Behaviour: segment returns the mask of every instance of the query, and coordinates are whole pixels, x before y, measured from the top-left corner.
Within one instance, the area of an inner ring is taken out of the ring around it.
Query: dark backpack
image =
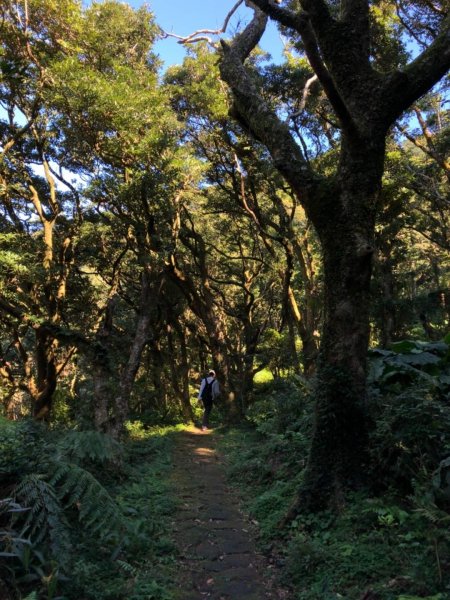
[[[212,402],[212,387],[214,382],[214,378],[209,384],[207,378],[205,378],[205,385],[202,391],[201,395],[202,401],[208,403]]]

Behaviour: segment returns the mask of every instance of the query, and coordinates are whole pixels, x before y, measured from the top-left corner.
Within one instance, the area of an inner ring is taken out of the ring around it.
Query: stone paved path
[[[239,511],[236,500],[227,486],[221,459],[215,449],[215,438],[213,433],[192,428],[181,433],[175,449],[173,478],[181,503],[173,519],[173,531],[179,554],[179,600],[200,600],[205,598],[213,600],[258,600],[287,598],[286,592],[275,587],[271,570],[263,557],[257,553],[250,525]]]

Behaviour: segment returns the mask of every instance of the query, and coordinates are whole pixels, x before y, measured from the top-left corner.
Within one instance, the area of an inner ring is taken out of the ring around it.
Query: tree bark
[[[48,421],[51,415],[52,401],[57,384],[57,371],[53,345],[57,342],[44,331],[38,329],[35,333],[36,337],[35,355],[36,359],[36,389],[33,395],[33,413],[34,419],[41,421]]]
[[[253,391],[254,381],[254,362],[258,347],[258,343],[260,335],[260,329],[252,323],[250,310],[243,320],[243,333],[245,353],[242,359],[242,371],[240,375],[241,386],[240,387],[240,397],[242,398],[243,410],[244,415],[250,401]],[[250,305],[247,306],[250,309]]]
[[[179,400],[184,419],[186,423],[191,423],[195,420],[189,396],[189,380],[188,376],[189,370],[186,342],[180,324],[173,322],[167,326],[168,334],[168,345],[171,359],[170,365],[172,380],[172,386],[176,395]],[[178,361],[172,329],[176,334],[180,345]]]
[[[375,71],[370,61],[369,3],[365,0],[346,0],[341,19],[333,19],[326,0],[300,0],[301,10],[285,9],[268,0],[253,0],[254,18],[230,45],[222,42],[223,55],[220,65],[222,79],[230,86],[234,98],[233,113],[245,129],[268,148],[275,166],[293,189],[318,233],[322,246],[324,266],[324,320],[317,374],[315,426],[300,501],[303,510],[315,510],[340,503],[346,489],[357,487],[364,481],[367,437],[364,407],[367,351],[369,339],[369,292],[374,246],[375,223],[384,164],[385,139],[389,126],[406,108],[444,75],[450,64],[450,16],[443,21],[441,32],[427,50],[402,71],[384,74]],[[287,126],[267,104],[243,64],[260,39],[265,29],[268,15],[300,36],[307,56],[333,108],[341,127],[341,148],[339,165],[335,174],[327,178],[313,171]]]
[[[381,334],[380,343],[383,348],[387,348],[388,346],[393,340],[395,330],[396,318],[394,306],[394,276],[392,266],[392,262],[390,256],[384,256],[380,268],[380,275],[382,291],[381,325]]]
[[[115,416],[114,421],[114,436],[119,437],[123,431],[125,422],[128,417],[129,411],[129,403],[133,387],[141,361],[143,351],[148,341],[149,332],[151,324],[151,311],[152,307],[151,298],[151,285],[150,274],[145,266],[141,275],[141,294],[134,334],[129,351],[128,360],[122,371],[119,383],[119,392],[114,401]]]
[[[102,432],[114,435],[112,408],[111,402],[114,392],[112,388],[114,379],[110,361],[110,350],[113,321],[114,312],[119,298],[113,293],[109,299],[106,307],[104,317],[96,336],[96,340],[94,345],[90,350],[92,365],[92,372],[94,399],[94,424],[96,430]]]

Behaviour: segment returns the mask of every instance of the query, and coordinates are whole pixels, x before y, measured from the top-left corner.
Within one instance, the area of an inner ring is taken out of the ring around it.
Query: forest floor
[[[205,598],[216,600],[236,600],[242,598],[247,600],[288,599],[290,594],[276,585],[276,566],[257,551],[256,541],[257,533],[255,526],[240,512],[238,499],[226,482],[224,460],[216,448],[219,434],[209,430],[204,432],[193,427],[178,433],[174,449],[172,483],[178,495],[179,505],[172,519],[173,534],[179,557],[178,599],[183,600],[199,600]]]

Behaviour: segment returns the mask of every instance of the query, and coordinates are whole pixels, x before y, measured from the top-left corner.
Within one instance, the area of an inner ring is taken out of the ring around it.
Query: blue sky
[[[199,29],[217,29],[221,28],[227,14],[234,5],[237,0],[150,0],[146,3],[154,14],[157,22],[165,31],[180,35],[187,35]],[[172,38],[159,41],[155,49],[167,66],[171,64],[181,64],[186,50]],[[279,34],[274,25],[270,25],[261,43],[262,48],[272,54],[275,60],[279,58],[282,46]],[[231,21],[227,32],[232,32],[239,22],[246,23],[251,17],[251,11],[245,7],[240,7],[236,16]],[[134,7],[142,6],[144,2],[140,0],[128,0],[128,4]]]

